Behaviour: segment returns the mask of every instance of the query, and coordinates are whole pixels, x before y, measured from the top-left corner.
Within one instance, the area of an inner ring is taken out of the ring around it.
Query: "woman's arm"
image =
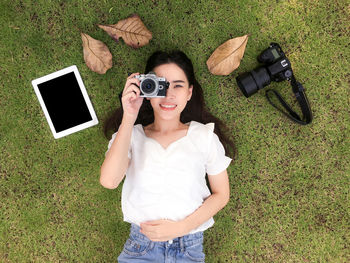
[[[129,165],[128,152],[131,140],[131,136],[134,123],[134,120],[130,120],[124,117],[123,119],[115,139],[105,158],[105,159],[101,167],[100,178],[100,184],[106,188],[112,189],[117,188],[119,184],[123,179],[127,169]]]
[[[194,229],[195,229],[215,215],[219,211],[228,203],[230,195],[229,179],[228,178],[227,169],[219,174],[215,175],[208,175],[210,186],[212,191],[212,195],[208,197],[198,209],[181,221],[161,220],[149,221],[141,224],[141,232],[153,241],[166,241],[177,237],[186,235]]]
[[[217,175],[208,175],[210,186],[212,193],[203,203],[198,209],[183,220],[179,222],[181,222],[184,228],[186,234],[195,229],[207,221],[225,207],[229,200],[230,196],[230,192],[229,181],[228,177],[227,170],[225,170]]]
[[[123,179],[129,165],[130,161],[128,157],[128,152],[131,141],[132,131],[133,127],[138,115],[139,110],[142,104],[144,98],[140,96],[140,88],[139,90],[140,81],[133,77],[140,73],[133,73],[128,77],[122,94],[121,101],[123,112],[122,121],[115,139],[112,144],[101,167],[100,184],[105,187],[111,189],[117,188],[119,184]]]

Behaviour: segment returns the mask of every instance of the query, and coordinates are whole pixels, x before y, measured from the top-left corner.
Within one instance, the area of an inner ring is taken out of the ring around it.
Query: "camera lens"
[[[248,72],[244,73],[236,78],[237,83],[242,92],[247,98],[254,94],[255,93],[260,89],[269,84],[270,84],[270,77],[265,67],[261,67],[255,69],[250,72]]]
[[[155,84],[154,80],[150,79],[145,79],[142,83],[141,87],[142,91],[145,95],[154,93],[156,86],[156,82]]]

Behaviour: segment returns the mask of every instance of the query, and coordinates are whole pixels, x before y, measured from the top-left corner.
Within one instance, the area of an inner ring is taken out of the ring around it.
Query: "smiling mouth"
[[[166,110],[172,110],[176,108],[178,106],[176,105],[164,105],[160,104],[161,109]]]

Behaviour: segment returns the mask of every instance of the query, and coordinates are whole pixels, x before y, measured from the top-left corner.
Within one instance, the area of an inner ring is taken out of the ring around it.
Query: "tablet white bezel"
[[[77,67],[75,64],[66,68],[36,79],[32,81],[32,85],[34,89],[46,118],[55,139],[57,139],[79,131],[98,124],[98,120],[90,100]],[[70,73],[74,72],[76,78],[88,109],[91,116],[92,120],[76,126],[59,132],[56,132],[52,121],[45,104],[38,87],[38,85],[42,83],[53,79],[66,74]]]

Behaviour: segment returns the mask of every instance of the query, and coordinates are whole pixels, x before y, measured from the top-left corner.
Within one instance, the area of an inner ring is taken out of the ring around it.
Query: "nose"
[[[175,93],[173,88],[171,87],[169,87],[166,92],[166,98],[175,98]]]

